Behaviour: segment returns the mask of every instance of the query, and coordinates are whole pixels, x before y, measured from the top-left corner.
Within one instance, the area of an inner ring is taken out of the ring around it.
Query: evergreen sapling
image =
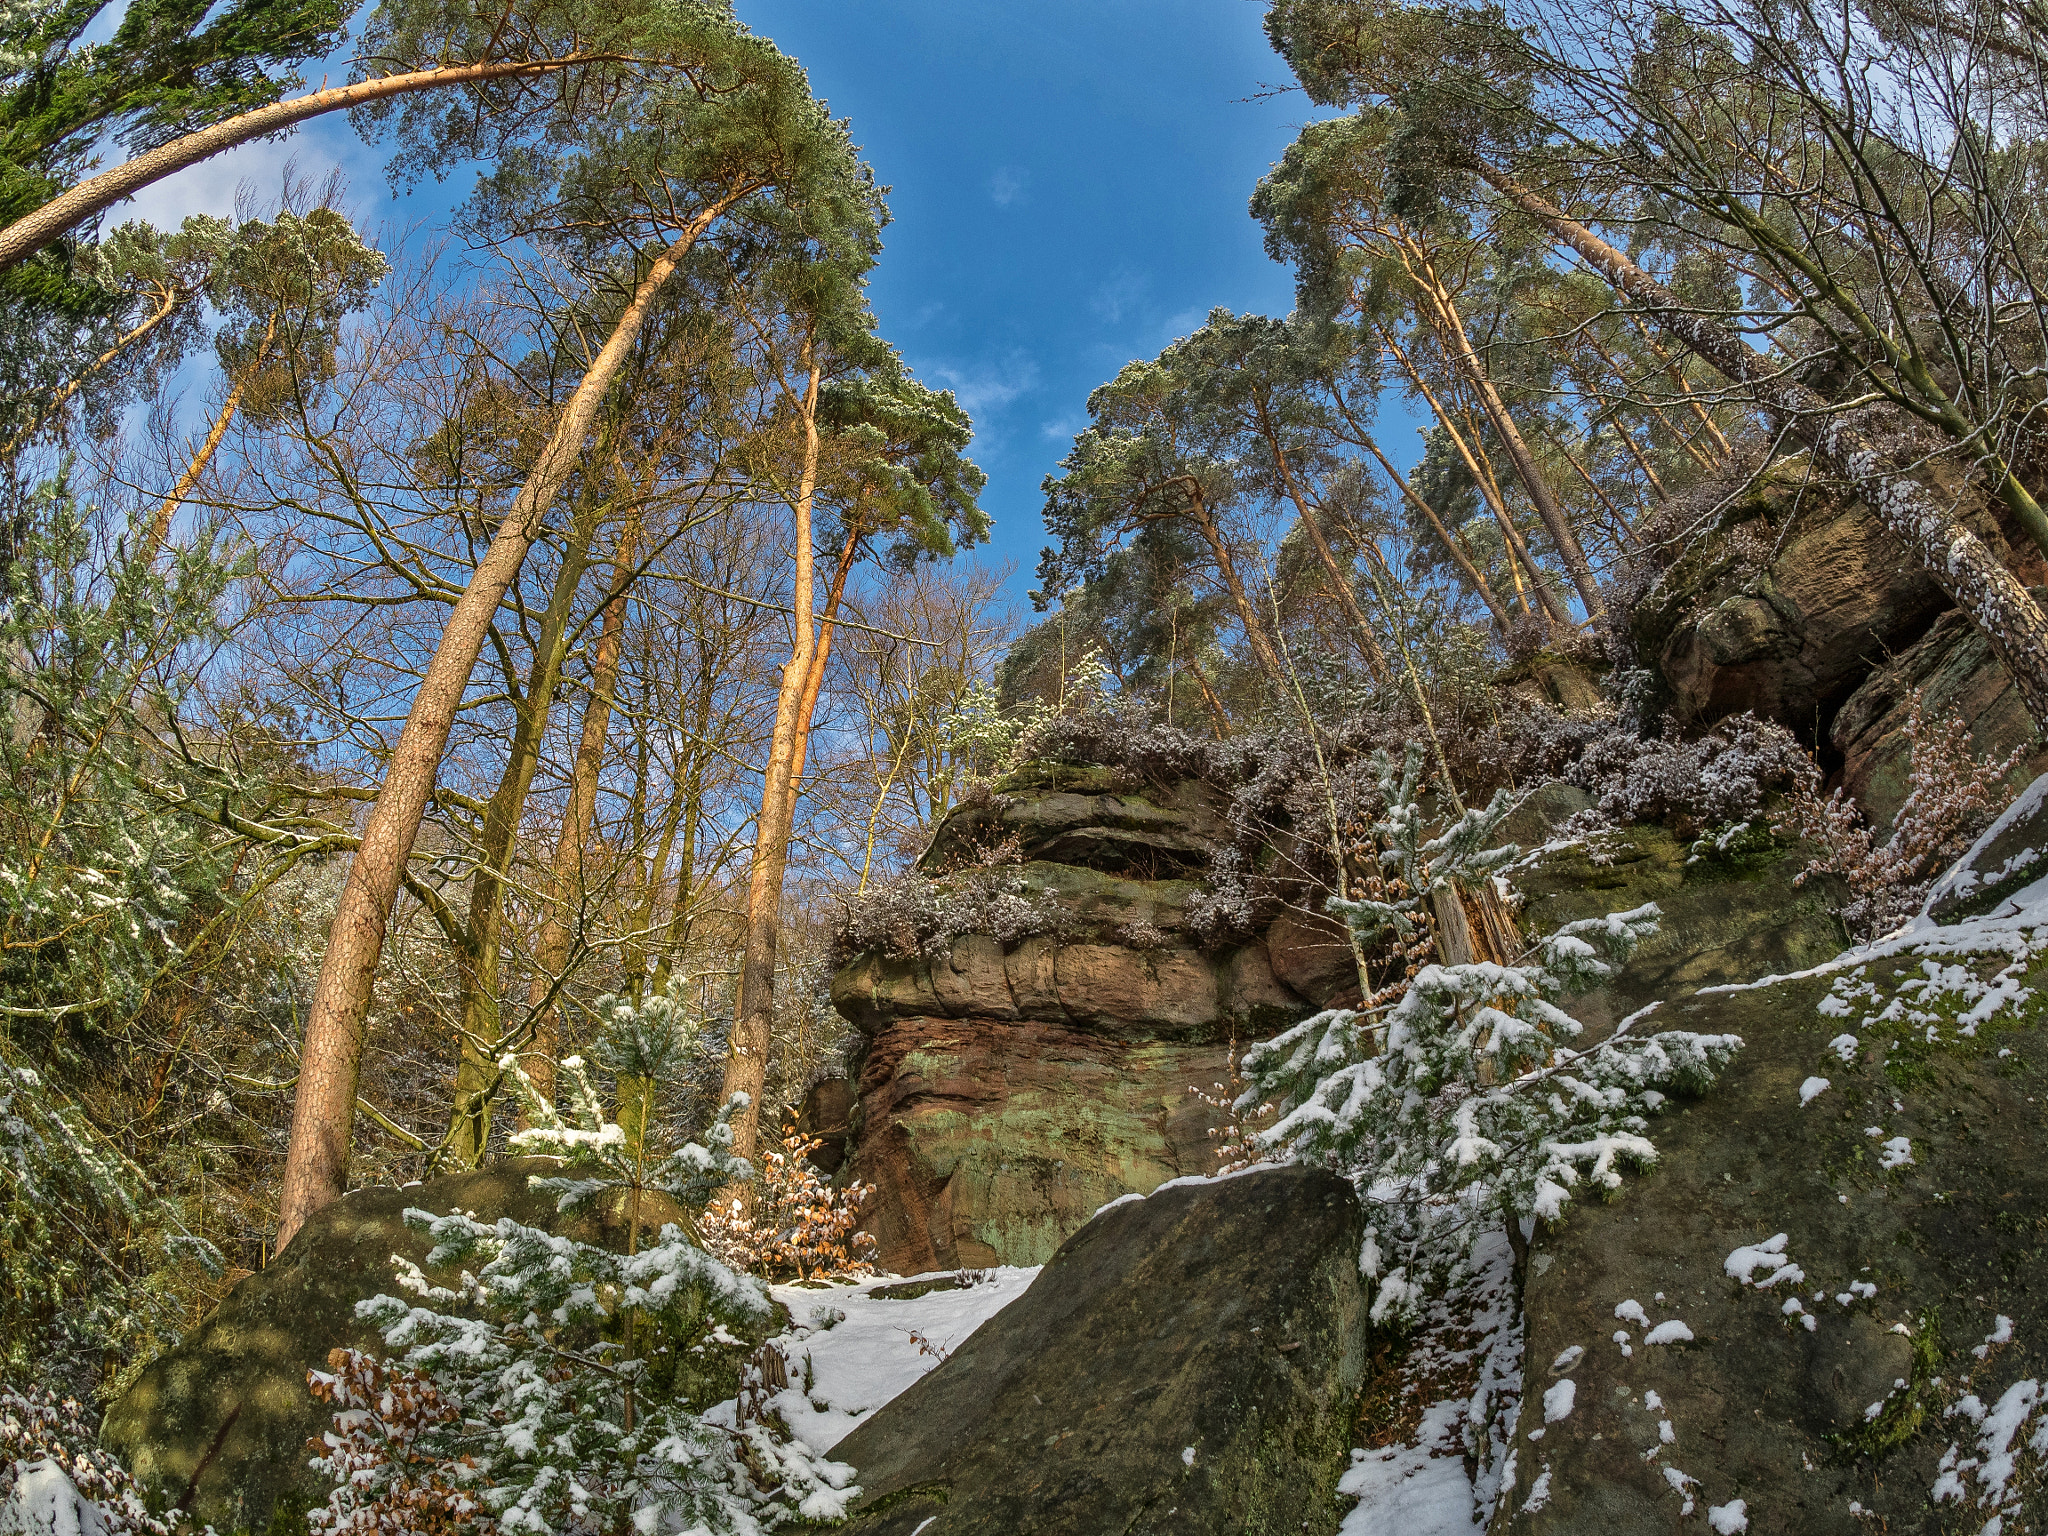
[[[357,1306],[401,1359],[451,1409],[438,1422],[407,1426],[412,1461],[432,1460],[501,1532],[554,1536],[627,1530],[751,1536],[791,1518],[838,1519],[858,1494],[852,1468],[826,1459],[759,1418],[746,1422],[704,1400],[705,1367],[725,1354],[737,1361],[774,1311],[763,1283],[734,1273],[699,1246],[692,1217],[721,1185],[750,1177],[749,1165],[731,1154],[737,1095],[702,1140],[661,1155],[648,1141],[655,1088],[681,1065],[693,1043],[678,990],[637,1004],[607,997],[596,1005],[606,1027],[596,1055],[619,1075],[619,1116],[607,1117],[584,1060],[573,1056],[560,1064],[570,1103],[566,1115],[538,1096],[513,1056],[501,1062],[522,1101],[529,1127],[512,1138],[514,1151],[562,1158],[563,1172],[531,1181],[556,1195],[562,1213],[599,1209],[628,1222],[628,1252],[500,1219],[407,1210],[406,1222],[435,1240],[425,1268],[462,1267],[456,1283],[438,1286],[417,1265],[399,1261],[400,1286],[414,1299],[380,1295]],[[340,1416],[315,1466],[338,1483],[315,1525],[328,1530],[377,1529],[357,1512],[398,1496],[400,1479],[420,1480],[419,1468],[365,1466],[351,1450],[382,1432]],[[648,1245],[638,1239],[650,1207],[667,1218]],[[333,1390],[338,1372],[315,1383]]]
[[[1482,1225],[1502,1223],[1519,1259],[1526,1250],[1528,1221],[1558,1219],[1582,1182],[1604,1191],[1619,1186],[1623,1169],[1656,1159],[1647,1124],[1672,1091],[1701,1091],[1742,1043],[1738,1037],[1674,1031],[1637,1037],[1628,1019],[1607,1039],[1583,1051],[1572,1048],[1583,1027],[1554,1000],[1600,981],[1657,925],[1658,908],[1646,906],[1567,924],[1536,942],[1517,963],[1426,964],[1377,1006],[1366,976],[1366,1007],[1329,1009],[1246,1052],[1244,1108],[1270,1098],[1283,1107],[1261,1142],[1352,1177],[1361,1189],[1370,1222],[1361,1267],[1375,1284],[1374,1321],[1411,1317],[1428,1281]],[[1399,775],[1382,752],[1374,763],[1386,809],[1372,827],[1392,900],[1332,900],[1364,955],[1384,939],[1407,940],[1423,925],[1430,892],[1488,881],[1515,856],[1515,848],[1489,846],[1511,805],[1503,794],[1426,841],[1417,796],[1421,751],[1412,745]]]

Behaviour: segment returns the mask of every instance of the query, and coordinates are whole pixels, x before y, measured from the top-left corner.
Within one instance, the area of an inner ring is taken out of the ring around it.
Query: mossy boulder
[[[1320,1171],[1286,1167],[1162,1192],[1103,1211],[1065,1242],[1023,1296],[979,1328],[943,1363],[839,1442],[833,1455],[856,1466],[863,1492],[843,1536],[901,1536],[941,1527],[952,1536],[1093,1536],[1109,1531],[1137,1536],[1330,1536],[1344,1505],[1333,1490],[1347,1458],[1355,1396],[1365,1372],[1363,1299],[1357,1266],[1363,1219],[1348,1183]]]
[[[1652,1123],[1660,1158],[1606,1202],[1583,1202],[1536,1241],[1526,1281],[1527,1381],[1515,1448],[1515,1485],[1503,1494],[1493,1531],[1607,1536],[1696,1527],[1713,1509],[1754,1536],[1978,1531],[1994,1513],[1970,1464],[1979,1428],[1956,1406],[1967,1392],[1988,1406],[2017,1381],[2048,1377],[2048,1295],[2037,1282],[2048,1254],[2048,1160],[2041,1105],[2048,1102],[2048,1051],[2037,1001],[1963,1036],[1956,1005],[1898,985],[1925,980],[1922,959],[1911,955],[1871,964],[1836,988],[1832,975],[1692,996],[1659,1011],[1659,1026],[1740,1035],[1747,1043],[1710,1094]],[[2034,1530],[2048,1512],[2034,1453],[2026,1453],[2004,1528]],[[1960,1456],[1960,1501],[1935,1502],[1936,1480]],[[1545,1394],[1573,1381],[1571,1411],[1546,1423]],[[1903,994],[1911,1006],[1893,1022],[1870,1019]],[[2009,956],[1963,962],[1986,971]]]
[[[1810,860],[1807,851],[1775,840],[1759,823],[1740,833],[1688,843],[1660,825],[1643,823],[1537,853],[1514,870],[1512,878],[1526,898],[1520,922],[1531,933],[1549,932],[1567,922],[1657,903],[1663,915],[1658,929],[1606,985],[1572,1002],[1572,1011],[1598,1034],[1653,1001],[1670,1001],[1705,987],[1805,969],[1830,959],[1844,948],[1849,938],[1837,914],[1845,894],[1836,879],[1821,875],[1793,883]]]

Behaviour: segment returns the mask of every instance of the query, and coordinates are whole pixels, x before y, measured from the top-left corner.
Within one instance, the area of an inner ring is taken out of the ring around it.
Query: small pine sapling
[[[1572,923],[1537,941],[1518,963],[1426,964],[1415,970],[1392,1000],[1323,1012],[1245,1053],[1250,1086],[1240,1105],[1271,1097],[1282,1111],[1261,1142],[1353,1177],[1367,1204],[1370,1224],[1361,1266],[1375,1283],[1374,1320],[1412,1316],[1429,1272],[1441,1266],[1452,1242],[1484,1222],[1501,1223],[1519,1259],[1526,1252],[1525,1220],[1557,1220],[1582,1180],[1604,1190],[1619,1186],[1622,1168],[1655,1160],[1646,1125],[1671,1090],[1699,1091],[1742,1043],[1736,1036],[1669,1032],[1638,1038],[1625,1026],[1586,1051],[1571,1048],[1583,1027],[1552,1000],[1602,979],[1657,925],[1658,909],[1653,905]],[[1388,933],[1404,939],[1417,929],[1426,892],[1494,876],[1514,850],[1486,847],[1504,811],[1499,801],[1425,840],[1416,799],[1415,748],[1402,775],[1379,764],[1386,811],[1371,830],[1407,894],[1393,900],[1332,901],[1362,950]]]
[[[510,1534],[677,1529],[746,1536],[790,1518],[839,1519],[855,1495],[853,1469],[820,1457],[769,1419],[722,1425],[691,1397],[689,1365],[724,1351],[744,1355],[743,1333],[769,1321],[773,1307],[760,1281],[733,1273],[698,1244],[690,1216],[722,1185],[752,1174],[731,1152],[731,1119],[746,1101],[736,1094],[703,1140],[666,1153],[650,1144],[655,1092],[686,1056],[691,1041],[679,994],[641,1002],[599,1001],[605,1030],[596,1055],[621,1076],[620,1115],[606,1117],[585,1063],[574,1056],[560,1063],[570,1105],[564,1114],[538,1096],[513,1057],[501,1062],[522,1101],[529,1127],[512,1138],[514,1150],[561,1157],[563,1172],[531,1182],[556,1194],[562,1212],[599,1208],[628,1222],[627,1252],[517,1223],[408,1209],[404,1220],[434,1240],[425,1267],[399,1261],[399,1284],[413,1299],[378,1295],[356,1309],[399,1355],[399,1368],[428,1382],[453,1413],[417,1427],[406,1450]],[[376,1478],[345,1458],[327,1469],[339,1479],[321,1523],[332,1527],[355,1514],[353,1487]],[[326,1438],[329,1457],[363,1446],[344,1425]],[[639,1231],[653,1208],[666,1219],[649,1243]],[[459,1271],[452,1285],[436,1285],[423,1270]]]

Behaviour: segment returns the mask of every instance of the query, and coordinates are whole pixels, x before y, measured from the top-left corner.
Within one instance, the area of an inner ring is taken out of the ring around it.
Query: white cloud
[[[1150,285],[1149,276],[1126,269],[1100,285],[1090,299],[1090,307],[1097,316],[1112,324],[1119,323],[1135,312],[1145,299]]]
[[[274,210],[288,167],[307,182],[318,187],[339,166],[353,185],[370,169],[364,152],[351,136],[340,146],[320,135],[301,132],[280,141],[251,141],[147,186],[135,196],[109,210],[106,221],[111,225],[141,218],[161,228],[176,228],[185,218],[198,214],[233,217],[238,193],[246,187],[261,214]],[[356,151],[336,156],[337,147]]]
[[[1024,197],[1028,184],[1028,172],[1020,168],[1005,166],[997,169],[989,181],[988,194],[993,202],[1000,207],[1008,207]]]
[[[1030,357],[1019,352],[998,361],[979,361],[962,364],[936,363],[923,365],[919,371],[929,380],[952,391],[959,402],[977,420],[1008,405],[1035,387],[1038,381],[1038,367]]]
[[[1070,414],[1045,421],[1041,427],[1041,434],[1047,441],[1064,443],[1076,436],[1087,424],[1087,417],[1079,414]]]

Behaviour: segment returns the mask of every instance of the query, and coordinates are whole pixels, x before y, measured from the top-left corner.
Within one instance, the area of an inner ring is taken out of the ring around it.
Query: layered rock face
[[[1265,943],[1206,953],[1187,930],[1187,909],[1212,850],[1224,838],[1221,797],[1198,783],[1140,794],[1099,769],[1040,769],[1036,777],[1005,782],[996,804],[959,811],[940,827],[925,861],[942,869],[967,850],[1009,845],[1022,857],[1013,872],[1034,900],[1057,902],[1061,928],[1004,942],[992,933],[961,933],[908,956],[878,950],[856,957],[832,979],[833,1004],[869,1038],[851,1139],[852,1178],[878,1186],[865,1218],[885,1266],[908,1274],[943,1267],[1042,1263],[1107,1200],[1215,1168],[1217,1111],[1189,1093],[1226,1080],[1230,1042],[1265,1038],[1309,1011],[1309,1000],[1277,978]]]
[[[1810,742],[1827,743],[1831,728],[1858,736],[1884,711],[1865,705],[1854,721],[1837,725],[1837,715],[1872,675],[1912,651],[1945,619],[1946,630],[1932,654],[1915,665],[1930,676],[1945,666],[1979,671],[1976,659],[1956,659],[1957,630],[1968,627],[1930,576],[1911,561],[1863,506],[1805,483],[1795,462],[1777,469],[1719,514],[1717,532],[1692,544],[1637,607],[1632,625],[1642,655],[1661,675],[1675,713],[1689,729],[1747,710],[1785,725]],[[2013,538],[1981,512],[1971,525],[2024,582],[2048,581],[2048,569],[2027,539]]]

